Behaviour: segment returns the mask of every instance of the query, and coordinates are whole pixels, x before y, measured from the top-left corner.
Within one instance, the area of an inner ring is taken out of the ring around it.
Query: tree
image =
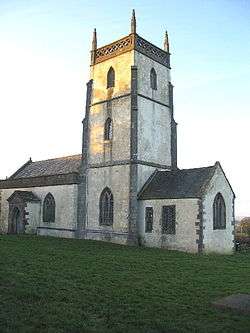
[[[240,223],[241,228],[242,232],[243,233],[250,237],[250,217],[246,217],[242,219]]]

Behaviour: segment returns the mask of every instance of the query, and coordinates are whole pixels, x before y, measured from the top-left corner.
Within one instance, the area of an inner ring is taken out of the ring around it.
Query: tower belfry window
[[[110,67],[110,68],[107,75],[107,88],[110,88],[115,86],[115,72],[113,68],[114,67]]]
[[[150,85],[153,90],[157,90],[157,76],[156,72],[154,68],[152,68],[150,72]]]
[[[112,140],[113,130],[112,122],[111,118],[107,118],[106,123],[105,121],[104,132],[104,140]]]

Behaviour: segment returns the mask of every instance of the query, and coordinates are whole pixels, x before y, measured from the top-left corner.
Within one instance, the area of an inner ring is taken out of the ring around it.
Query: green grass
[[[250,293],[250,253],[243,253],[230,256],[214,255],[202,256],[158,249],[128,247],[94,241],[74,240],[29,236],[5,236],[0,236],[0,332],[135,332],[146,332],[150,333],[169,332],[250,332],[250,316],[215,309],[210,305],[213,300],[235,293]]]

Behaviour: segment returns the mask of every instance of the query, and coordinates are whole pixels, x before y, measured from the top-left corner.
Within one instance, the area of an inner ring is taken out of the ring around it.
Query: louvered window
[[[153,207],[146,207],[145,212],[145,232],[152,232],[153,226]]]
[[[153,90],[157,90],[157,76],[156,72],[154,68],[152,68],[150,72],[150,83],[151,87]]]
[[[176,209],[174,205],[169,205],[171,206],[163,206],[162,209],[162,233],[167,234],[175,234],[176,232]]]
[[[114,67],[110,67],[110,68],[107,75],[107,88],[110,88],[115,86],[115,72],[113,68]]]
[[[104,140],[112,140],[113,131],[112,122],[111,118],[107,118],[107,119],[104,126]]]

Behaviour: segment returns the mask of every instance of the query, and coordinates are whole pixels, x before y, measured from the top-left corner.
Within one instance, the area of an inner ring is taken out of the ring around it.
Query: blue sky
[[[210,165],[219,159],[236,193],[236,215],[250,215],[249,167],[250,163],[249,144],[250,106],[249,100],[250,82],[250,0],[144,1],[24,1],[0,0],[0,108],[1,112],[0,147],[1,151],[0,178],[8,176],[31,156],[35,160],[81,152],[81,121],[84,115],[85,85],[89,75],[89,54],[93,28],[97,28],[98,42],[99,46],[109,43],[129,33],[131,11],[135,7],[137,19],[138,33],[156,45],[162,46],[164,33],[167,28],[169,34],[171,51],[172,81],[175,87],[175,117],[178,124],[178,151],[179,167],[184,168]]]

